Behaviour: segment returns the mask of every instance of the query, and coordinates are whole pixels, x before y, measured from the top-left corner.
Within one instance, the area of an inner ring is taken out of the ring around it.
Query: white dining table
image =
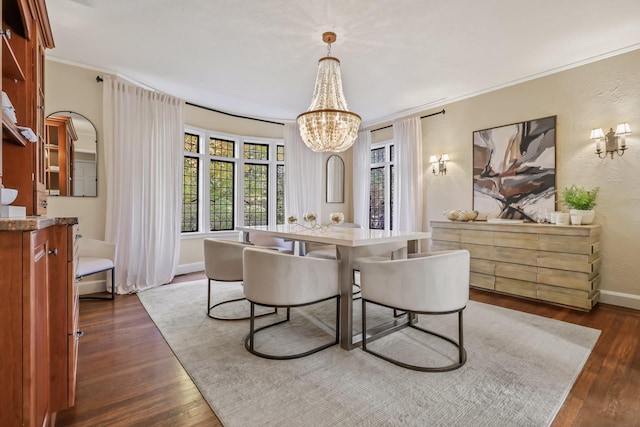
[[[339,283],[341,291],[340,314],[341,323],[340,340],[341,347],[350,350],[358,346],[362,338],[360,333],[354,335],[353,328],[353,260],[364,256],[390,254],[385,251],[385,243],[403,243],[407,245],[409,252],[420,252],[421,240],[431,239],[431,233],[425,232],[386,230],[373,230],[358,228],[336,227],[310,228],[295,224],[288,224],[284,225],[258,226],[242,226],[235,228],[242,232],[243,241],[249,241],[249,234],[262,233],[272,236],[301,243],[310,242],[322,243],[337,246],[337,257],[340,261],[339,274]]]

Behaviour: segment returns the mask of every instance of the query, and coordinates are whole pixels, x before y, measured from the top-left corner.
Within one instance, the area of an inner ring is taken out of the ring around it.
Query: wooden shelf
[[[27,145],[28,141],[20,132],[16,124],[11,121],[7,114],[3,111],[2,113],[3,137],[4,140],[10,141],[17,145],[23,146]]]
[[[2,35],[2,72],[3,78],[9,78],[15,80],[21,81],[25,81],[26,79],[25,75],[17,60],[13,51],[6,36],[7,35]]]

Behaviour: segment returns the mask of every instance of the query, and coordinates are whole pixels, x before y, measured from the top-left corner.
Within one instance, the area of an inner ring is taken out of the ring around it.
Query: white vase
[[[587,225],[591,224],[594,220],[595,216],[595,211],[593,210],[586,210],[570,209],[569,213],[571,214],[569,215],[580,215],[581,217],[581,224],[583,225]]]

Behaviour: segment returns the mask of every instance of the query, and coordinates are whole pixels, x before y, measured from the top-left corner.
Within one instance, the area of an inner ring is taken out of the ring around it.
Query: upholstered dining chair
[[[327,244],[308,242],[304,242],[302,255],[316,258],[329,259],[337,259],[336,252],[336,246]],[[362,228],[361,225],[355,223],[343,222],[343,223],[332,225],[332,227],[341,228]]]
[[[362,324],[363,331],[362,350],[402,367],[420,371],[439,372],[457,369],[466,363],[467,355],[463,341],[463,311],[467,304],[469,296],[469,272],[470,256],[468,250],[453,250],[430,253],[411,254],[410,258],[402,260],[364,262],[360,265],[362,301]],[[366,306],[371,303],[407,312],[406,326],[434,336],[454,345],[457,350],[456,362],[445,366],[420,366],[402,361],[387,354],[373,350],[368,346]],[[417,314],[441,315],[458,313],[458,341],[444,335],[417,326]],[[394,286],[388,286],[392,281]]]
[[[360,290],[360,286],[356,277],[359,273],[360,263],[366,261],[380,261],[392,259],[400,259],[407,258],[407,248],[403,243],[395,243],[380,245],[375,248],[380,253],[385,253],[385,255],[372,255],[355,258],[352,263],[353,268],[352,275],[352,283],[354,287],[354,300],[359,299]],[[305,251],[305,256],[324,259],[337,259],[337,250],[335,245],[324,245],[317,247],[312,244],[305,244],[309,249]],[[338,226],[354,228],[361,228],[361,225],[350,223],[343,223]]]
[[[115,300],[115,259],[116,245],[113,243],[86,237],[81,237],[78,241],[78,259],[75,276],[77,281],[81,281],[84,277],[104,272],[110,272],[111,280],[110,293],[110,297],[100,297],[93,294],[79,296],[82,299],[106,299]]]
[[[315,353],[338,343],[339,339],[340,321],[339,315],[340,295],[338,269],[339,261],[309,258],[285,254],[273,251],[249,247],[244,249],[243,262],[244,292],[251,305],[249,332],[245,339],[245,348],[253,354],[265,358],[282,360],[299,358]],[[256,349],[256,340],[261,331],[281,325],[291,320],[291,308],[307,306],[336,298],[335,337],[331,341],[299,353],[279,355]],[[259,328],[255,326],[255,305],[277,308],[286,308],[286,318]]]
[[[219,315],[214,314],[214,309],[223,305],[245,300],[244,297],[230,299],[211,305],[212,288],[215,282],[241,282],[243,279],[243,249],[251,245],[250,244],[236,241],[207,238],[204,241],[204,252],[205,272],[208,279],[207,301],[207,315],[212,318],[218,320],[248,320],[249,316],[224,317]],[[273,313],[264,313],[264,315]]]
[[[283,239],[260,233],[249,233],[249,241],[255,246],[267,249],[276,250],[285,253],[289,254],[293,254],[294,246],[294,241],[288,241]]]

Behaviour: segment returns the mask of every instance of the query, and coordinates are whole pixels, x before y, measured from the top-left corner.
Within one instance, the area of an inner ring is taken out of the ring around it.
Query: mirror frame
[[[336,155],[332,155],[327,159],[326,168],[326,203],[344,203],[344,183],[345,169],[344,162],[340,156]]]
[[[45,122],[49,117],[59,114],[73,114],[79,116],[85,120],[90,123],[93,128],[95,135],[95,141],[94,141],[96,150],[95,155],[96,188],[96,192],[95,196],[88,196],[84,195],[80,196],[68,195],[53,195],[49,193],[50,189],[48,187],[46,190],[48,196],[53,197],[98,197],[98,150],[99,134],[97,128],[93,122],[93,121],[84,115],[75,111],[67,110],[60,110],[49,113],[45,118]],[[46,184],[49,185],[49,183]]]

